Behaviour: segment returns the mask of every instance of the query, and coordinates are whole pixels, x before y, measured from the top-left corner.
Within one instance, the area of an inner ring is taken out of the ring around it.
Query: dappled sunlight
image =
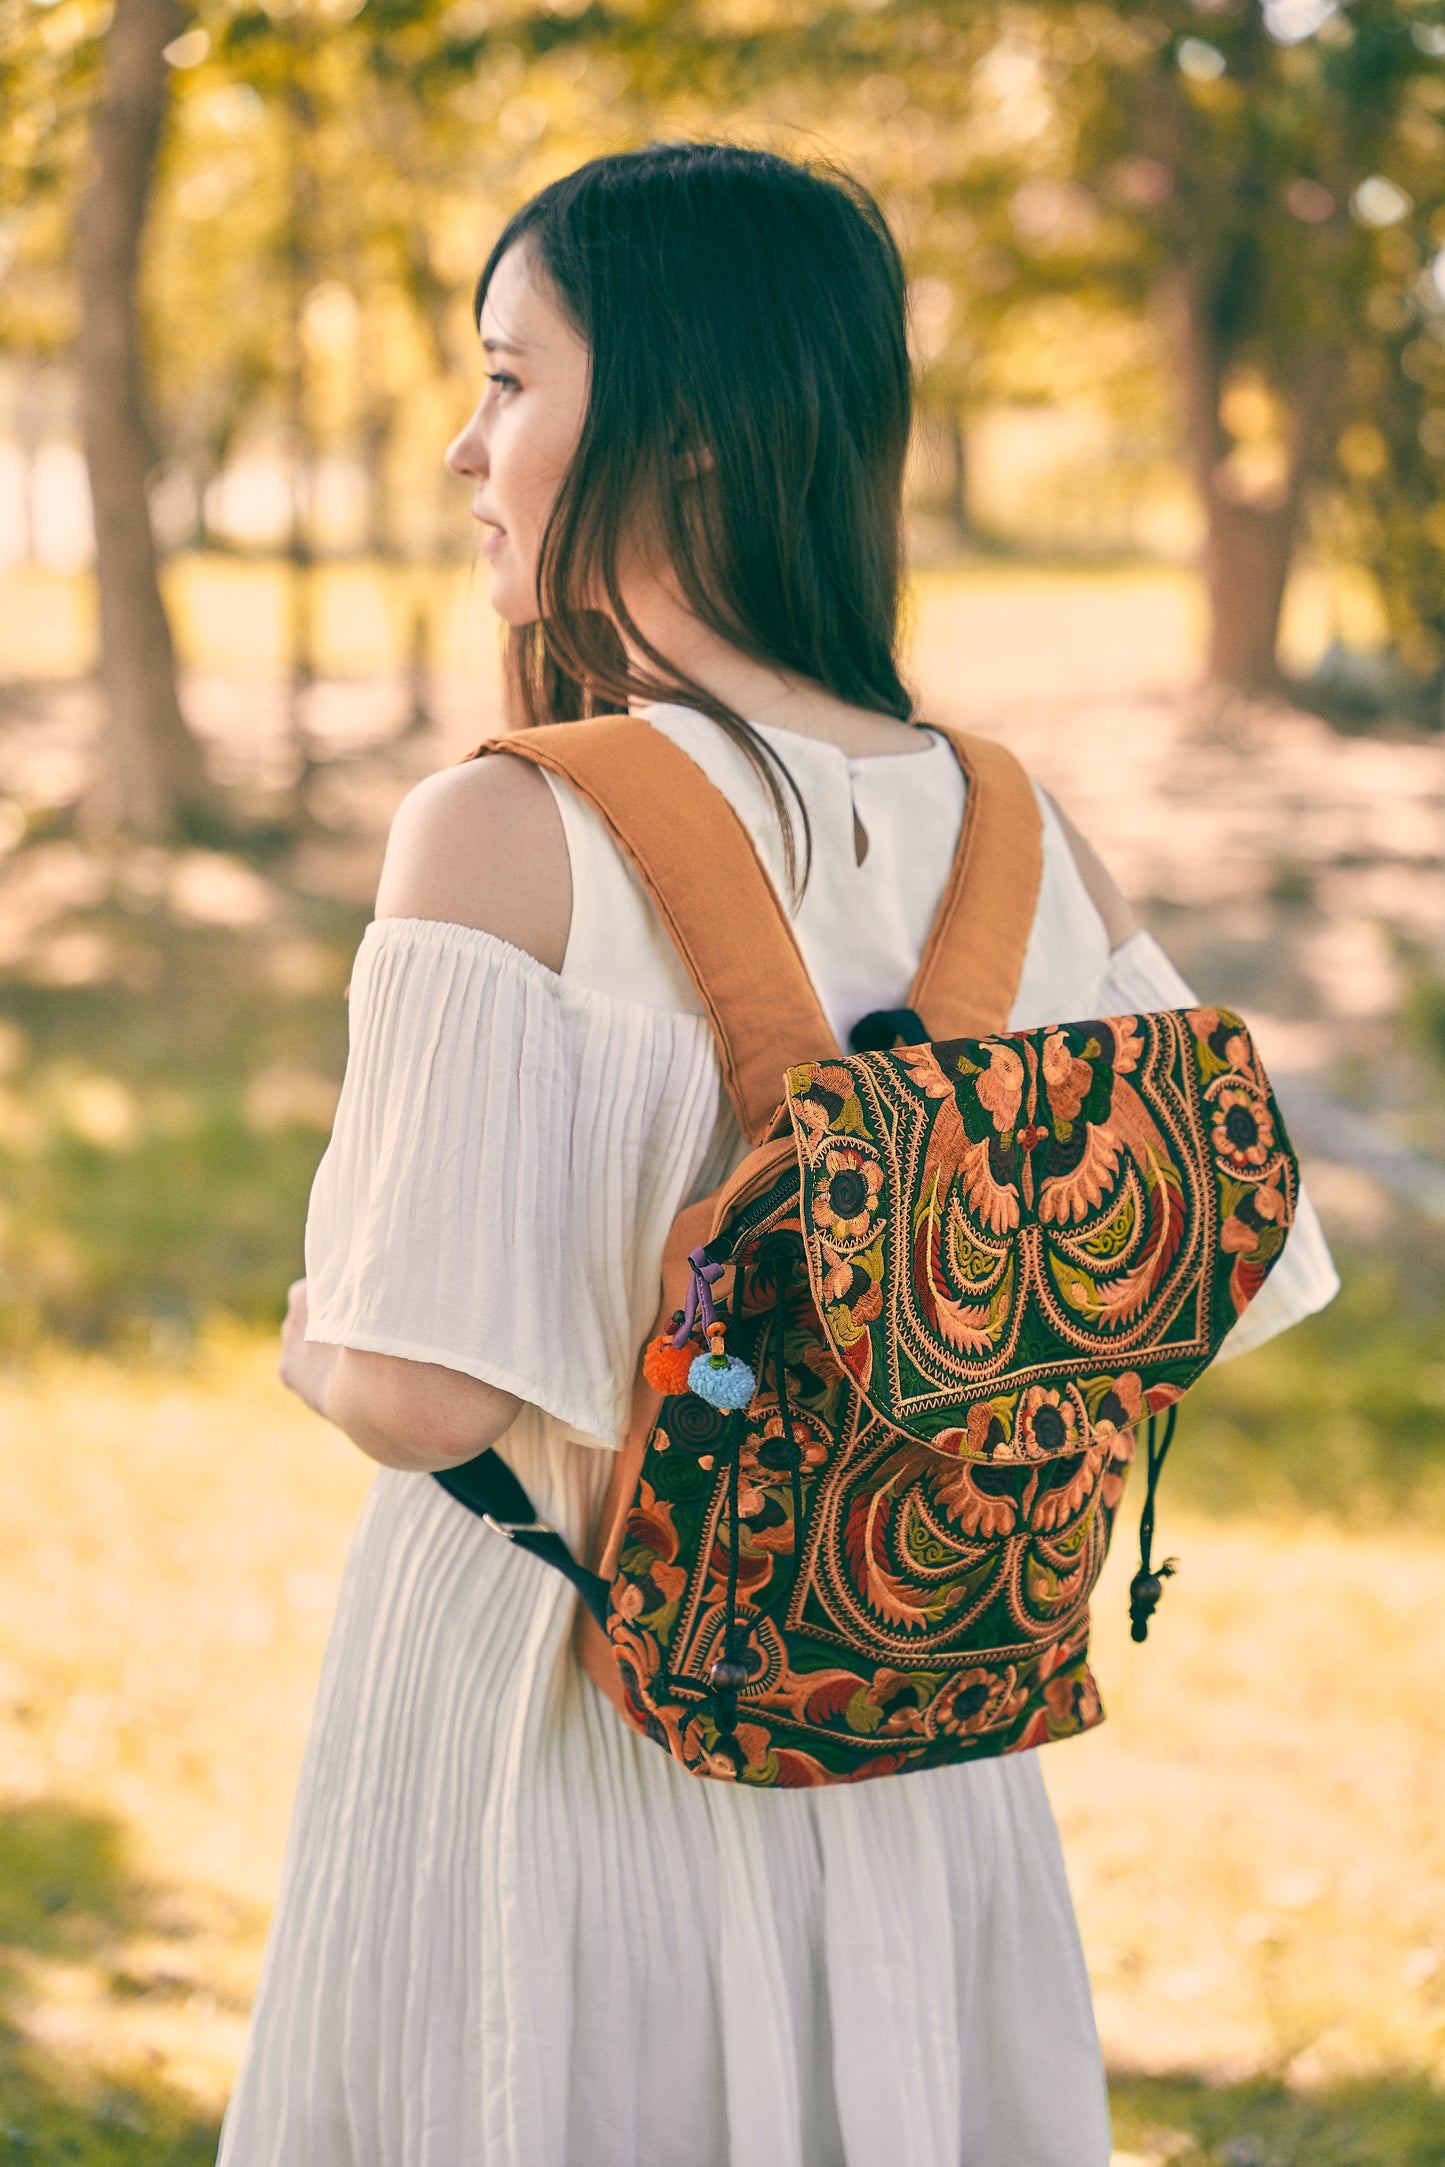
[[[221,2107],[240,2048],[320,1659],[351,1524],[368,1485],[370,1464],[280,1391],[270,1343],[224,1336],[210,1340],[183,1371],[53,1354],[0,1387],[5,1525],[12,1545],[0,1647],[0,1798],[0,1926],[6,2022],[68,2075],[45,2080],[78,2100],[136,2075],[192,2102],[201,2127]]]
[[[217,2116],[204,2100],[224,2080],[244,2011],[230,2010],[229,2030],[216,2035],[221,2008],[202,1916],[175,1893],[136,1876],[127,1831],[119,1819],[56,1796],[0,1807],[0,2149],[7,2160],[101,2159],[118,2167],[197,2167],[213,2158]]]
[[[368,1486],[369,1465],[275,1385],[270,1340],[220,1335],[180,1369],[53,1352],[1,1386],[3,1520],[13,1544],[0,1642],[0,1823],[0,1938],[7,1946],[6,2023],[45,2064],[47,2096],[75,2101],[122,2093],[137,2071],[199,2131],[220,2108],[240,2048],[316,1679],[349,1532]],[[1046,1755],[1119,2100],[1120,2143],[1161,2162],[1160,2131],[1259,2143],[1258,2161],[1427,2162],[1427,2148],[1347,2149],[1358,2126],[1439,2133],[1445,2115],[1426,2087],[1445,2075],[1445,1841],[1434,1804],[1445,1789],[1445,1735],[1435,1717],[1435,1681],[1445,1650],[1437,1603],[1445,1538],[1341,1532],[1298,1514],[1228,1527],[1173,1510],[1165,1498],[1163,1540],[1183,1561],[1145,1647],[1127,1639],[1128,1512],[1097,1603],[1099,1666],[1110,1722]],[[1335,2130],[1336,2150],[1292,2150],[1306,2133]],[[146,2095],[126,2093],[128,2114],[146,2116]]]
[[[314,768],[300,838],[139,846],[47,834],[45,699],[0,742],[0,781],[36,832],[1,856],[0,1327],[19,1360],[0,1380],[0,1516],[11,1545],[0,1639],[0,2153],[182,2167],[207,2159],[244,2034],[329,1619],[370,1466],[275,1384],[268,1332],[299,1262],[306,1193],[334,1108],[345,1055],[347,980],[392,808],[408,784],[493,726],[485,688],[453,678],[430,735],[389,738],[372,720],[399,712],[397,684],[369,688],[367,712]],[[1346,1292],[1326,1314],[1204,1382],[1190,1401],[1163,1493],[1161,1543],[1183,1560],[1144,1648],[1126,1638],[1130,1503],[1098,1603],[1099,1670],[1110,1723],[1046,1756],[1114,2075],[1119,2166],[1434,2167],[1445,2130],[1445,1861],[1434,1803],[1445,1789],[1434,1681],[1444,1649],[1436,1596],[1445,1562],[1445,1390],[1435,1235],[1353,1165],[1311,1160],[1308,1175],[1342,1251]],[[926,711],[1004,735],[1072,811],[1200,991],[1247,1004],[1271,1062],[1350,1092],[1396,1135],[1440,1151],[1440,1093],[1424,1044],[1436,994],[1420,945],[1441,912],[1445,746],[1347,737],[1277,704],[1209,705],[1192,692],[1201,626],[1198,589],[1184,573],[1007,573],[979,567],[919,577],[913,651]],[[284,771],[280,700],[217,678],[199,688],[216,764],[258,788]],[[55,730],[79,746],[89,726],[55,694]],[[63,1351],[56,1331],[115,1351]]]

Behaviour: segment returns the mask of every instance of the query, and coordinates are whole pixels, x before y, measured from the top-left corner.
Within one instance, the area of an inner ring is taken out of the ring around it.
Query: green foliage
[[[408,549],[431,539],[415,486],[474,378],[467,296],[491,232],[515,201],[586,154],[664,133],[732,133],[842,160],[881,190],[909,253],[924,401],[945,416],[1000,398],[1085,395],[1125,417],[1145,460],[1187,441],[1202,491],[1256,510],[1309,496],[1323,541],[1377,574],[1402,662],[1428,678],[1445,655],[1445,273],[1445,7],[1438,1],[1160,0],[1146,11],[1119,0],[991,0],[953,11],[919,0],[808,9],[794,0],[619,0],[533,6],[508,0],[327,0],[272,6],[207,5],[178,64],[145,277],[145,318],[163,456],[199,493],[249,429],[286,433],[308,461],[333,448],[359,453],[373,481],[373,541]],[[105,18],[100,0],[0,0],[0,248],[9,252],[0,345],[56,350],[72,332],[67,237]]]
[[[37,1803],[11,1808],[0,1815],[0,1944],[46,1956],[83,1953],[107,1935],[139,1924],[137,1904],[125,1872],[119,1828],[107,1818]]]
[[[1406,2074],[1334,2084],[1317,2092],[1293,2089],[1275,2080],[1211,2085],[1193,2077],[1114,2076],[1109,2084],[1115,2141],[1120,2151],[1176,2161],[1179,2167],[1329,2167],[1433,2167],[1445,2151],[1445,2096],[1425,2079]]]
[[[1209,1372],[1186,1400],[1164,1484],[1163,1502],[1222,1516],[1317,1513],[1357,1526],[1403,1516],[1445,1524],[1445,1356],[1440,1329],[1445,1283],[1434,1244],[1401,1226],[1390,1248],[1337,1248],[1343,1291],[1327,1309],[1256,1351]]]
[[[156,1914],[154,1895],[129,1872],[121,1829],[113,1819],[46,1799],[0,1812],[0,1940],[7,1954],[0,1964],[0,2160],[22,2167],[72,2161],[83,2167],[209,2167],[219,2134],[212,2119],[144,2074],[109,2083],[71,2058],[52,2054],[26,2039],[19,2008],[25,1997],[25,1957],[76,1962],[102,1960],[109,1947],[136,1933],[164,1937],[168,1923]]]
[[[341,995],[362,914],[294,897],[284,936],[179,925],[113,900],[88,917],[87,930],[116,944],[118,977],[82,988],[10,984],[0,995],[0,1011],[22,1053],[9,1080],[0,1165],[0,1342],[22,1347],[50,1331],[81,1340],[184,1344],[196,1324],[214,1310],[269,1324],[282,1314],[286,1284],[299,1273],[306,1202],[345,1058],[346,1018]],[[300,945],[305,991],[287,990],[286,961]],[[150,981],[142,994],[124,982],[141,969]]]
[[[181,1353],[199,1322],[221,1313],[267,1328],[281,1317],[287,1283],[299,1273],[307,1194],[329,1123],[327,1085],[338,1085],[346,1056],[343,990],[364,913],[283,890],[279,916],[261,930],[189,926],[115,892],[84,917],[83,929],[112,943],[115,975],[96,985],[0,987],[0,1058],[10,1045],[11,1072],[0,1081],[0,1344],[19,1351],[47,1335]],[[1445,1521],[1445,1355],[1439,1336],[1445,1281],[1430,1241],[1401,1224],[1388,1247],[1345,1247],[1339,1258],[1345,1290],[1327,1310],[1264,1348],[1209,1374],[1188,1398],[1163,1500],[1212,1514],[1321,1512],[1348,1523],[1420,1513]]]

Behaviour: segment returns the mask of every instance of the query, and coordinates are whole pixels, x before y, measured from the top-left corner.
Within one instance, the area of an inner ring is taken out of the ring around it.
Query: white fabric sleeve
[[[1339,1290],[1339,1281],[1314,1207],[1302,1183],[1299,1194],[1296,1217],[1283,1252],[1265,1284],[1225,1340],[1215,1360],[1224,1362],[1253,1349],[1327,1304]],[[1141,929],[1112,954],[1094,997],[1091,1010],[1098,1015],[1196,1005],[1197,997],[1151,935]],[[1288,1099],[1281,1101],[1287,1122]]]
[[[332,1138],[315,1179],[306,1231],[309,1339],[455,1368],[523,1398],[591,1441],[615,1447],[625,1430],[637,1352],[655,1317],[662,1245],[714,1125],[719,1075],[705,1021],[567,985],[535,960],[487,933],[435,921],[392,918],[372,924],[361,943],[351,983],[350,1054]]]
[[[1031,932],[1009,1021],[1011,1031],[1040,1028],[1075,1014],[1081,986],[1093,987],[1107,967],[1110,959],[1108,933],[1082,877],[1052,800],[1035,784],[1035,794],[1041,816],[1043,853],[1040,884]]]

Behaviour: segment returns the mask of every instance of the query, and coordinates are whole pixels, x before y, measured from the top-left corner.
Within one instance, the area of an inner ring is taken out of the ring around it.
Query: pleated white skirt
[[[224,2129],[221,2167],[896,2167],[1106,2167],[1107,2111],[1090,1996],[1062,1860],[1036,1754],[814,1792],[760,1794],[691,1778],[625,1726],[571,1657],[572,1592],[542,1564],[503,1545],[428,1477],[382,1472],[358,1526],[324,1670],[248,2052]],[[580,1540],[606,1483],[609,1456],[575,1444],[548,1418],[527,1410],[505,1443],[544,1516]]]

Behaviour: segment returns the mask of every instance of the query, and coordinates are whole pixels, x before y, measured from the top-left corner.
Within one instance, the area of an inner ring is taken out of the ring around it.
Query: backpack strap
[[[837,1055],[837,1042],[803,963],[790,922],[746,828],[727,798],[688,755],[642,717],[621,715],[533,728],[484,742],[478,753],[506,753],[561,775],[597,811],[654,902],[702,1001],[718,1050],[723,1079],[744,1137],[754,1145],[762,1139],[779,1107],[788,1063]]]
[[[988,1036],[1006,1030],[1020,979],[1037,903],[1043,864],[1042,821],[1033,786],[1018,759],[1001,744],[943,725],[929,724],[950,742],[968,781],[964,819],[949,880],[920,962],[909,1000],[932,1041]]]
[[[838,1045],[801,958],[790,921],[745,826],[727,798],[680,747],[641,717],[620,715],[538,727],[486,741],[478,753],[507,753],[559,774],[597,811],[651,897],[696,987],[717,1044],[723,1079],[745,1138],[754,1145],[764,1137],[777,1110],[787,1064],[837,1054]],[[1042,822],[1032,785],[1017,758],[996,741],[933,724],[951,745],[968,781],[965,812],[952,870],[909,997],[931,1040],[986,1036],[1007,1028],[1033,922],[1042,870]]]

